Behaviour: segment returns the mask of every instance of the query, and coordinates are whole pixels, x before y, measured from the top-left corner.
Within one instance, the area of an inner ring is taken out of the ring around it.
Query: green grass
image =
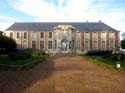
[[[116,61],[111,59],[110,57],[96,56],[86,56],[85,54],[85,58],[86,57],[93,60],[93,62],[97,64],[102,66],[111,70],[117,70],[116,65]],[[120,71],[121,70],[125,70],[125,62],[122,62],[121,67]]]
[[[45,55],[41,57],[35,57],[24,60],[21,60],[13,61],[8,58],[8,56],[0,56],[0,69],[19,69],[30,68],[41,62],[42,62],[48,58],[49,57]]]

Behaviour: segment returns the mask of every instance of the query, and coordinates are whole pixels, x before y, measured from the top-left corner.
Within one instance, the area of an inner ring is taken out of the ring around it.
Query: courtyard
[[[59,54],[54,56],[53,57],[46,61],[41,63],[35,67],[31,69],[27,70],[19,71],[11,70],[3,71],[5,70],[0,70],[0,93],[125,93],[125,72],[123,71],[112,71],[102,67],[96,64],[90,60],[84,57],[77,55],[73,54],[61,55],[63,54]]]

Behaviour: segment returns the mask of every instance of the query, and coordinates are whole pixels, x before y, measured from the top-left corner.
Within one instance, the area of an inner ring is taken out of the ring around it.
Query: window
[[[18,31],[17,33],[17,39],[21,38],[20,37],[20,33]]]
[[[63,34],[64,38],[67,37],[67,31],[63,31]]]
[[[114,47],[114,41],[112,39],[110,42],[110,49],[113,49]]]
[[[85,40],[89,40],[89,33],[87,32],[84,34]]]
[[[44,49],[44,41],[40,41],[40,49]]]
[[[52,49],[52,41],[48,41],[48,49]]]
[[[81,36],[79,35],[81,35],[79,31],[77,34],[77,38],[80,39]]]
[[[85,41],[85,50],[89,50],[89,41]]]
[[[35,49],[36,49],[36,41],[32,41],[32,48]]]
[[[36,32],[32,32],[32,39],[36,39]]]
[[[104,31],[102,34],[102,40],[106,40],[106,33]]]
[[[98,48],[98,46],[97,41],[93,41],[93,50],[97,50]]]
[[[106,48],[106,41],[102,41],[102,50],[105,50]]]
[[[44,38],[44,32],[41,32],[40,37],[43,38]]]
[[[24,40],[22,48],[27,48],[27,42],[28,41]]]
[[[14,33],[10,32],[10,37],[13,38],[13,34]]]
[[[115,35],[114,34],[112,31],[109,36],[110,36],[110,40],[114,40]]]
[[[52,38],[52,32],[49,32],[49,38]]]
[[[93,39],[95,42],[98,38],[98,33],[94,32],[96,33],[93,33]]]
[[[80,50],[80,40],[78,40],[77,43],[77,49]]]
[[[27,32],[24,32],[24,39],[27,39]]]
[[[55,49],[57,49],[57,40],[55,40]]]

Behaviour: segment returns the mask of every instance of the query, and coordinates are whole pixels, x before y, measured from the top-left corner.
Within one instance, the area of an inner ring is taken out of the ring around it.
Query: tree
[[[12,38],[2,35],[0,35],[0,50],[4,50],[8,52],[10,52],[16,49],[17,45],[15,40]]]
[[[125,49],[125,40],[124,38],[121,42],[121,48],[124,49]]]

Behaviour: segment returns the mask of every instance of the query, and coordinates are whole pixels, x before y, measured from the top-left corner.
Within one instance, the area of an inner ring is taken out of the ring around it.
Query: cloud
[[[43,22],[48,21],[46,22],[55,21],[63,21],[68,22],[66,21],[75,22],[73,21],[81,22],[85,22],[86,20],[91,21],[96,21],[101,20],[107,24],[115,28],[116,29],[123,31],[123,30],[125,31],[124,25],[125,21],[124,23],[123,21],[125,17],[125,11],[123,10],[119,10],[118,7],[113,7],[113,2],[109,2],[109,0],[107,0],[104,2],[100,2],[97,0],[16,0],[18,1],[14,1],[12,5],[13,5],[14,9],[15,9],[19,11],[27,14],[31,16],[34,16],[35,21],[41,21]],[[58,5],[54,3],[56,2],[54,1],[58,1]],[[117,4],[116,2],[114,5]],[[12,4],[12,1],[11,2]]]
[[[57,20],[55,21],[73,21],[71,20],[77,21],[81,21],[81,17],[83,20],[85,13],[85,11],[92,0],[58,0],[58,6],[56,5],[55,4],[53,0],[50,1],[52,2],[48,2],[45,0],[19,0],[16,2],[15,3],[13,7],[17,10],[20,11],[29,15],[31,15],[35,17],[35,19],[39,19],[44,21],[48,20],[53,21]],[[66,4],[64,7],[63,4],[66,3]],[[70,20],[67,20],[68,19]]]

